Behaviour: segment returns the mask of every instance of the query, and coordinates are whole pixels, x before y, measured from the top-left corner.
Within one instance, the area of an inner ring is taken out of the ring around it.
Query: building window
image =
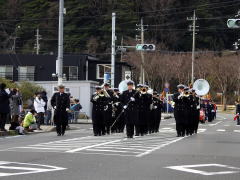
[[[97,64],[97,79],[104,79],[104,74],[107,73],[111,73],[111,65],[109,64]]]
[[[63,74],[65,74],[65,79],[68,80],[78,80],[78,66],[64,66],[63,69]]]
[[[0,78],[5,78],[6,79],[13,80],[13,66],[0,66]]]
[[[33,66],[19,66],[18,71],[18,80],[21,81],[34,81],[35,75],[35,67]]]

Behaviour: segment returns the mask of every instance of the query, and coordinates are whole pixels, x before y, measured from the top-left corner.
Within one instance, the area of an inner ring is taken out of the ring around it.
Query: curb
[[[16,136],[19,135],[17,131],[13,130],[8,130],[10,131],[0,131],[0,137],[12,136]],[[52,128],[48,128],[50,129],[46,131],[38,131],[30,132],[26,132],[25,135],[32,135],[36,134],[45,133],[54,132],[56,129],[56,127],[50,127]],[[78,130],[78,128],[71,127],[66,129],[67,131],[74,130]]]

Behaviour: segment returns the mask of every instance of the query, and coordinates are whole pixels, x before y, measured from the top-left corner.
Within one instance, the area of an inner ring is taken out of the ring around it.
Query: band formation
[[[158,93],[154,91],[149,94],[149,86],[138,84],[135,90],[133,81],[127,81],[127,90],[120,93],[119,89],[110,89],[110,85],[106,82],[103,87],[98,85],[95,92],[90,100],[93,104],[92,114],[93,126],[93,132],[95,136],[100,136],[112,133],[120,133],[124,132],[125,125],[126,127],[127,138],[133,138],[133,136],[142,136],[153,133],[158,133],[161,120],[161,114],[163,107],[163,103],[160,98]],[[176,121],[176,126],[177,136],[183,136],[190,135],[197,133],[200,116],[200,102],[194,90],[182,85],[178,85],[178,92],[173,95],[174,109],[174,114]]]

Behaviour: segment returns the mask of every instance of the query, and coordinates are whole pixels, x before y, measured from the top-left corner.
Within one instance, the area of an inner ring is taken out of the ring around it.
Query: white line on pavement
[[[103,143],[97,144],[83,147],[74,149],[73,150],[65,151],[68,153],[74,153],[75,152],[84,150],[89,149],[91,148],[100,146],[113,143],[118,142],[122,141],[120,140],[122,139],[118,140],[110,141]]]
[[[147,151],[136,156],[137,157],[141,157],[149,154],[153,152],[154,151],[159,150],[159,149],[169,145],[178,141],[182,140],[184,137],[180,138],[174,140],[161,145],[157,147]]]
[[[225,132],[227,130],[223,129],[219,129],[216,131],[221,132]]]

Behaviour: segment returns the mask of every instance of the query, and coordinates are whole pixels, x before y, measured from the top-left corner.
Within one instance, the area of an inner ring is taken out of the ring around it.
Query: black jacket
[[[55,108],[56,111],[65,112],[66,112],[66,109],[69,108],[70,108],[70,98],[68,94],[64,93],[61,94],[61,96],[59,92],[56,93],[54,93],[51,99],[51,104],[53,108]]]
[[[95,112],[99,111],[103,111],[109,108],[107,107],[109,104],[110,98],[109,98],[105,96],[99,96],[100,97],[95,100],[94,99],[95,96],[97,96],[96,94],[93,94],[91,100],[91,101],[93,104],[92,111]]]
[[[0,90],[0,113],[6,113],[6,114],[10,112],[9,99],[12,95],[11,93],[9,94],[4,90]]]
[[[124,91],[120,97],[120,100],[123,106],[128,105],[127,110],[130,111],[134,111],[138,110],[139,100],[139,94],[136,90],[132,90],[131,93],[128,89],[127,91]],[[131,97],[132,97],[136,100],[135,101],[131,101]]]

